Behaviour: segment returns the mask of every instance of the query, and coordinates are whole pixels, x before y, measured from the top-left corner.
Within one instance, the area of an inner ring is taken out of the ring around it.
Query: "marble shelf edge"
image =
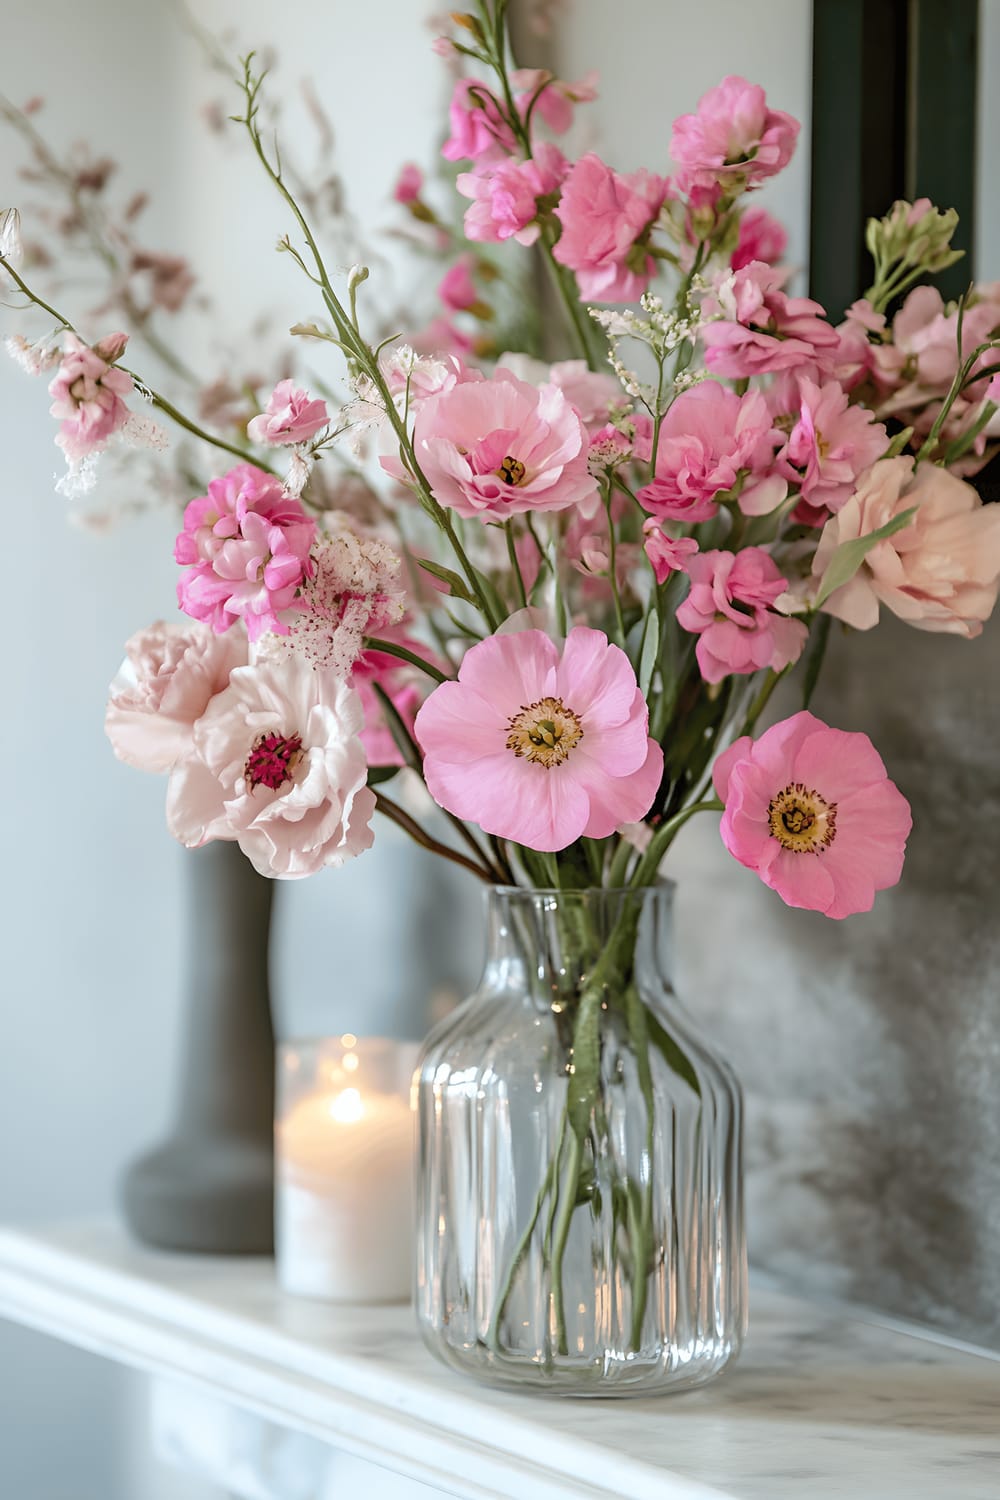
[[[727,1500],[729,1492],[619,1454],[611,1465],[607,1450],[583,1440],[539,1431],[541,1423],[504,1415],[492,1442],[480,1435],[489,1418],[489,1391],[465,1387],[427,1358],[424,1380],[360,1356],[309,1347],[282,1330],[205,1303],[205,1298],[153,1280],[152,1266],[166,1266],[181,1283],[189,1269],[193,1283],[206,1266],[204,1258],[160,1254],[136,1248],[106,1224],[90,1224],[63,1234],[61,1244],[45,1234],[0,1227],[0,1315],[122,1364],[198,1388],[289,1429],[307,1433],[331,1445],[464,1500],[670,1500]],[[226,1265],[237,1278],[267,1263],[244,1259]],[[406,1330],[409,1308],[379,1309],[384,1321],[396,1313],[400,1330]]]

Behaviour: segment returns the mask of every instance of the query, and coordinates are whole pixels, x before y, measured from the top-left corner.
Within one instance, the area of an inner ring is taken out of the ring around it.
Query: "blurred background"
[[[973,645],[883,627],[860,653],[839,642],[818,713],[845,728],[870,731],[917,812],[905,885],[845,927],[784,909],[720,850],[714,829],[690,826],[671,859],[681,893],[680,987],[690,1007],[725,1043],[751,1095],[751,1233],[754,1258],[797,1283],[853,1297],[980,1343],[999,1343],[1000,1015],[994,885],[1000,829],[996,625]],[[7,794],[2,882],[4,1047],[0,1053],[0,1220],[25,1222],[108,1212],[122,1164],[163,1131],[171,1110],[182,1014],[184,854],[163,827],[163,783],[119,766],[101,732],[106,687],[136,626],[173,610],[175,512],[148,493],[124,496],[141,511],[110,529],[68,523],[44,386],[0,362],[0,405],[10,548],[6,720],[0,769]],[[3,39],[0,92],[17,105],[41,95],[40,129],[60,152],[79,139],[116,162],[121,195],[148,190],[144,238],[193,262],[211,313],[183,320],[186,359],[243,369],[293,321],[316,314],[309,287],[273,245],[289,225],[236,127],[214,128],[239,102],[182,11],[167,0],[35,0]],[[599,67],[600,99],[580,112],[573,150],[593,146],[616,167],[664,169],[671,121],[727,72],[744,73],[804,124],[795,161],[759,198],[786,226],[800,290],[837,276],[836,223],[817,245],[813,192],[828,218],[858,223],[873,181],[858,167],[855,196],[829,155],[831,133],[862,159],[879,156],[873,72],[847,76],[851,55],[814,56],[814,24],[868,25],[908,10],[882,1],[810,6],[805,0],[635,0],[626,11],[592,0],[522,0],[515,13],[523,56],[571,80]],[[451,76],[431,50],[434,6],[419,0],[305,0],[280,12],[259,0],[198,0],[198,23],[232,57],[251,48],[274,53],[282,135],[307,174],[322,135],[302,87],[311,85],[329,115],[357,243],[378,247],[378,283],[396,302],[426,298],[428,273],[387,230],[401,221],[391,190],[404,160],[431,168],[444,131]],[[387,1032],[415,1036],[474,979],[480,944],[478,896],[382,826],[376,851],[347,869],[280,889],[273,949],[276,1020],[281,1033]],[[0,1325],[0,1496],[29,1500],[211,1500],[149,1458],[142,1380],[36,1336]],[[1000,4],[920,4],[925,81],[917,105],[925,133],[951,128],[946,83],[962,73],[975,159],[968,189],[976,213],[965,280],[1000,278],[1000,204],[991,184],[1000,135],[1000,101],[984,81],[1000,71]],[[0,133],[0,206],[26,201],[21,142]],[[905,192],[914,165],[903,146],[900,182],[873,211]],[[699,943],[699,934],[722,918],[732,942]],[[949,62],[947,40],[960,18],[962,54]],[[813,150],[813,99],[822,94],[821,139]]]

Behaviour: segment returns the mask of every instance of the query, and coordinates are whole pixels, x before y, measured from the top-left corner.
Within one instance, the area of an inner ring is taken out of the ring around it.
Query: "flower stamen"
[[[543,765],[547,770],[562,763],[584,736],[579,716],[558,698],[546,697],[521,708],[509,721],[506,747],[518,757]]]
[[[778,840],[782,847],[794,853],[821,853],[832,844],[836,835],[837,804],[826,801],[817,791],[799,782],[789,784],[772,798],[768,807],[769,834]]]
[[[302,741],[299,735],[286,736],[271,733],[258,736],[245,763],[244,774],[249,790],[255,790],[259,785],[275,792],[294,779],[294,773],[302,757]]]
[[[516,487],[521,485],[525,482],[526,474],[526,469],[523,463],[510,455],[506,455],[503,459],[500,466],[495,472],[504,482]]]

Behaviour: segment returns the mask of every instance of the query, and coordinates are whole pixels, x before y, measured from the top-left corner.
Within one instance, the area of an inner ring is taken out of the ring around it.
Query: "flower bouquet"
[[[367,269],[331,275],[316,233],[260,125],[262,79],[246,60],[238,121],[291,218],[280,247],[306,275],[318,313],[291,331],[345,363],[349,388],[340,404],[283,379],[235,442],[201,427],[123,363],[126,339],[113,331],[91,342],[33,290],[15,262],[12,220],[0,264],[12,283],[54,323],[42,341],[16,344],[31,369],[53,368],[53,415],[75,481],[114,443],[150,435],[143,402],[225,452],[228,463],[187,506],[176,546],[183,623],[159,623],[133,637],[108,705],[107,730],[121,759],[168,775],[167,826],[188,847],[233,840],[263,874],[298,879],[367,850],[376,812],[491,888],[490,956],[481,991],[429,1040],[421,1069],[418,1312],[426,1339],[444,1359],[488,1378],[596,1391],[659,1389],[708,1379],[738,1351],[745,1319],[739,1087],[672,1000],[667,886],[658,873],[678,831],[694,815],[720,813],[724,846],[788,904],[839,919],[864,910],[900,876],[910,809],[866,735],[832,729],[808,712],[832,621],[867,631],[885,608],[920,629],[976,636],[996,601],[1000,576],[1000,516],[965,482],[1000,441],[1000,292],[987,285],[947,307],[925,279],[953,262],[954,216],[920,200],[869,224],[873,285],[836,325],[817,302],[790,292],[780,229],[751,197],[791,159],[799,126],[742,78],[728,77],[672,128],[673,176],[617,172],[592,151],[571,162],[556,142],[595,89],[512,64],[502,0],[481,0],[436,47],[459,64],[443,157],[459,164],[465,235],[441,286],[448,317],[415,342],[366,334]],[[475,357],[511,249],[544,264],[567,341],[564,361]],[[395,194],[418,226],[441,226],[417,168],[406,167]],[[762,732],[759,726],[777,685],[787,679],[802,706]]]

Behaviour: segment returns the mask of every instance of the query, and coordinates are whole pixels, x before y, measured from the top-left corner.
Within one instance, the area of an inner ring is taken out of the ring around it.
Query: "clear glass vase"
[[[418,1070],[420,1137],[417,1194],[417,1316],[426,1345],[447,1364],[490,1382],[581,1395],[647,1394],[699,1385],[717,1375],[738,1353],[746,1326],[746,1257],[742,1181],[740,1088],[730,1068],[698,1035],[673,996],[670,886],[636,891],[490,891],[487,964],[478,991],[429,1037]]]

